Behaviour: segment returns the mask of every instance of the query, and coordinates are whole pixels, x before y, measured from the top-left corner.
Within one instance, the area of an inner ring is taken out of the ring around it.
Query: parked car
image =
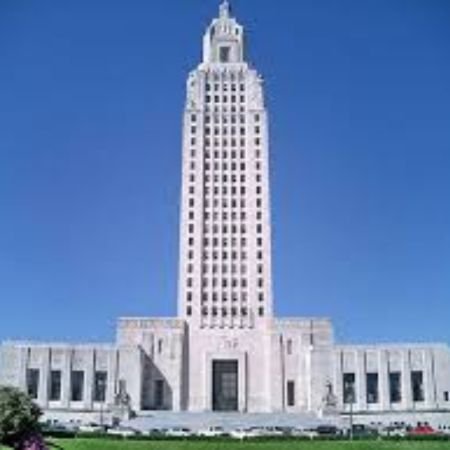
[[[139,435],[141,433],[137,430],[132,428],[132,427],[121,426],[117,426],[115,427],[109,428],[106,433],[110,435],[118,436],[123,437],[125,438]]]
[[[171,428],[166,430],[165,435],[169,437],[185,438],[186,437],[192,436],[193,434],[191,430],[187,428]]]
[[[415,427],[411,428],[408,433],[408,435],[413,436],[436,435],[441,434],[441,433],[434,429],[434,428],[427,424],[420,424]]]
[[[269,426],[267,427],[263,427],[259,429],[259,435],[262,436],[267,436],[271,437],[280,436],[284,436],[285,434],[284,430],[280,427]]]
[[[82,433],[101,433],[106,432],[106,426],[94,423],[89,423],[87,424],[83,424],[79,426],[78,431]]]
[[[316,429],[309,429],[297,428],[293,430],[292,431],[291,435],[297,437],[313,439],[318,437],[320,435],[319,434]]]
[[[79,427],[75,424],[71,423],[66,423],[55,421],[48,421],[41,423],[41,428],[43,433],[50,436],[52,435],[65,436],[69,437],[70,436],[74,436],[77,431]]]
[[[323,437],[334,437],[338,436],[342,433],[341,432],[339,428],[333,425],[321,425],[317,427],[315,431],[317,432],[318,436]]]
[[[227,435],[227,434],[223,428],[219,426],[212,426],[205,429],[197,431],[197,435],[203,437],[219,437]]]
[[[378,430],[375,428],[368,426],[364,424],[354,424],[351,429],[351,433],[353,437],[367,438],[374,437],[378,436]],[[346,434],[350,434],[350,430],[347,430]]]
[[[254,428],[238,428],[236,429],[235,429],[230,432],[230,436],[235,439],[240,439],[240,440],[258,437],[258,436],[262,436],[261,435],[260,429]]]
[[[381,436],[388,437],[404,437],[406,436],[408,431],[406,426],[402,425],[391,425],[384,427],[380,428],[379,433]]]

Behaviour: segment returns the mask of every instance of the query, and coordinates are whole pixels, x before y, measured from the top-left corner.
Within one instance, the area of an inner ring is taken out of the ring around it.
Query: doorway
[[[212,403],[213,411],[238,411],[238,360],[214,360],[212,367],[213,374],[212,378],[213,382],[212,389]]]

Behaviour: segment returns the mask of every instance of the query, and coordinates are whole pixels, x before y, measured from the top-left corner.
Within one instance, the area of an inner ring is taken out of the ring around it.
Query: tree
[[[39,428],[38,419],[42,413],[40,409],[27,395],[16,388],[10,387],[4,387],[0,386],[0,444],[16,447],[29,436],[35,433],[39,434]]]

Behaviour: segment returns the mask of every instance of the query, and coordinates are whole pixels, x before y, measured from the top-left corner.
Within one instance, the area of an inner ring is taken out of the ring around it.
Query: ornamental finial
[[[226,18],[230,16],[230,5],[228,0],[223,0],[223,1],[220,6],[220,17],[226,17]]]

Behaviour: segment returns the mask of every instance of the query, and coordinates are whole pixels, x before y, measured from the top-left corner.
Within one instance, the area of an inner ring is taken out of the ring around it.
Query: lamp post
[[[354,386],[350,384],[346,386],[344,390],[345,394],[345,402],[350,404],[349,405],[349,439],[352,440],[354,436],[353,431],[353,408],[355,400],[355,395]]]

